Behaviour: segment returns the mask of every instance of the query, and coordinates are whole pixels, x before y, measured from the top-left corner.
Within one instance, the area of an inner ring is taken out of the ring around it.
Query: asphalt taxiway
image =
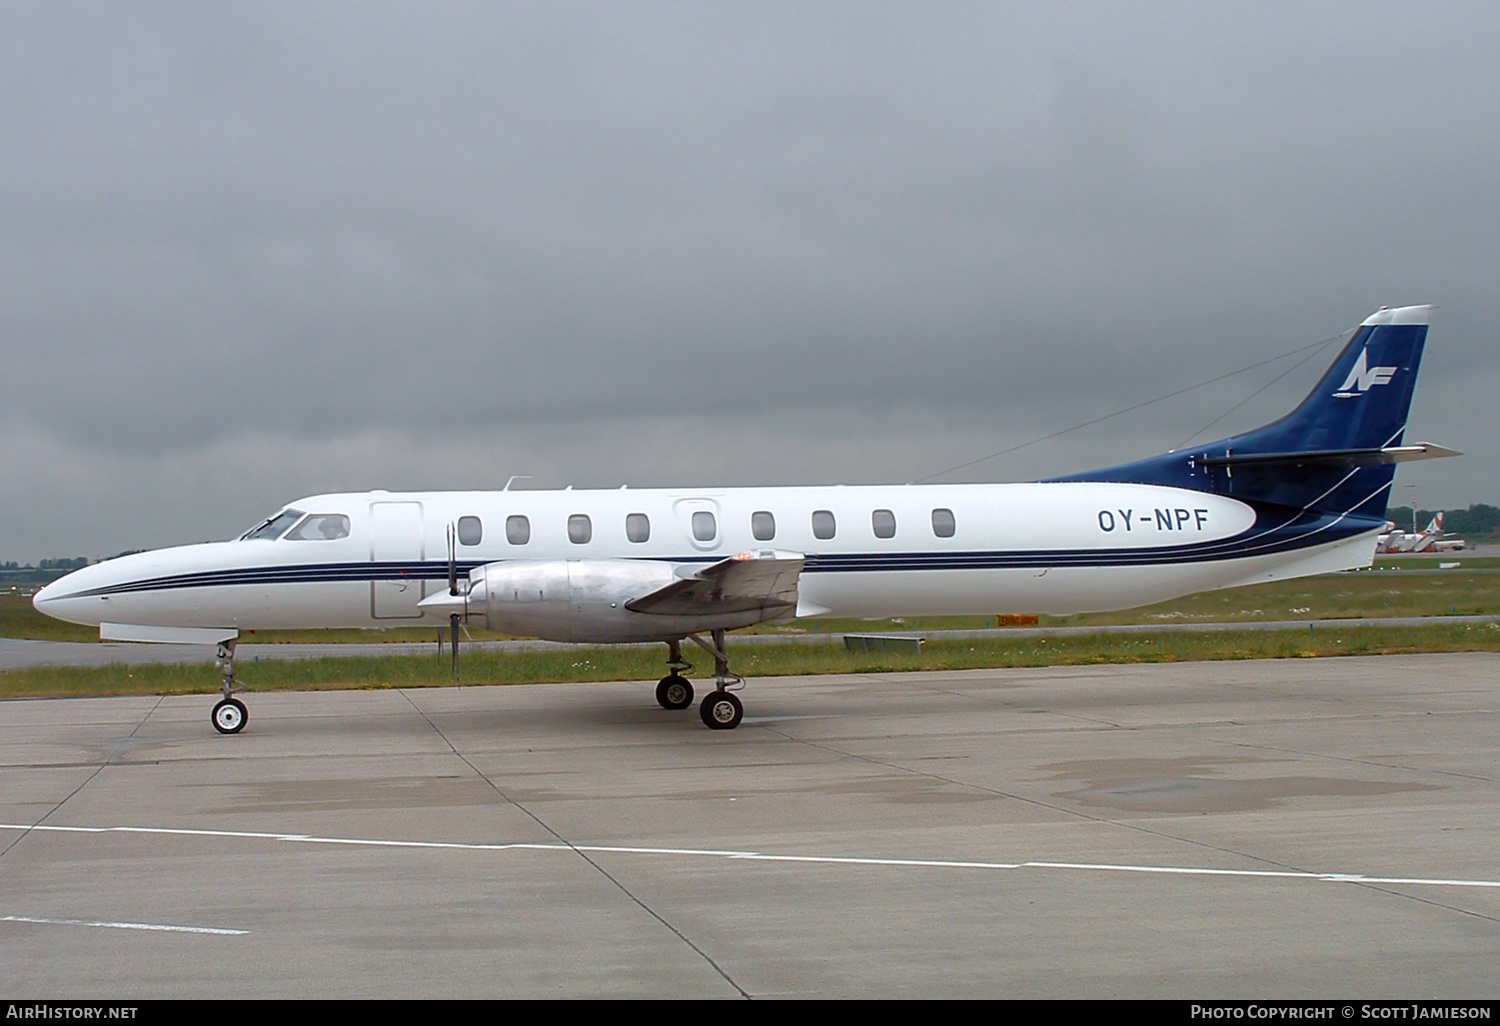
[[[1500,655],[1488,653],[755,679],[744,692],[748,716],[736,732],[708,732],[693,712],[663,712],[644,683],[253,694],[244,734],[214,734],[207,696],[5,701],[0,710],[0,977],[12,998],[218,996],[859,996],[954,996],[1495,998],[1500,977]]]

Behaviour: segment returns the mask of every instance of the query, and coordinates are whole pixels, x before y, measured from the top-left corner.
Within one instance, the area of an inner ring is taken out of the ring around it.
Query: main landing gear
[[[248,720],[248,710],[244,704],[231,696],[238,689],[234,666],[234,651],[237,640],[231,639],[218,645],[216,665],[222,670],[222,686],[224,698],[212,708],[211,718],[213,725],[220,733],[233,734],[241,731]]]
[[[705,696],[699,707],[701,721],[710,729],[725,730],[736,728],[743,718],[743,705],[729,689],[743,686],[743,679],[729,670],[724,630],[716,629],[711,632],[712,644],[696,634],[687,637],[714,656],[716,688]],[[693,703],[694,693],[692,685],[680,672],[691,669],[691,664],[682,659],[680,640],[669,642],[669,674],[658,683],[656,694],[659,704],[667,710],[682,710]]]

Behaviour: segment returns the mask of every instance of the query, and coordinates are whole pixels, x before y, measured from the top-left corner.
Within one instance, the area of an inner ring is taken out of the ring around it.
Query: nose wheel
[[[211,714],[213,725],[220,733],[227,734],[238,733],[244,726],[248,719],[248,712],[246,706],[236,699],[228,698],[222,700],[214,706]]]

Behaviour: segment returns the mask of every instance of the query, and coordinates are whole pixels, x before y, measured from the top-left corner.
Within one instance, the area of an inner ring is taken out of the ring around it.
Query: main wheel
[[[211,716],[213,724],[220,733],[229,734],[238,733],[244,726],[248,719],[248,712],[246,706],[238,700],[231,698],[227,698],[214,705]]]
[[[689,681],[677,674],[671,674],[661,679],[656,690],[656,699],[664,709],[676,711],[687,708],[693,703],[694,689]]]
[[[714,691],[705,697],[700,706],[700,715],[705,725],[711,729],[722,730],[732,729],[738,726],[743,716],[743,709],[739,700],[731,693],[724,691]]]

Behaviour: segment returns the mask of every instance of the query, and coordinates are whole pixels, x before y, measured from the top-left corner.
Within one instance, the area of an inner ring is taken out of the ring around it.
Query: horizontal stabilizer
[[[805,561],[803,555],[767,550],[740,554],[715,563],[682,580],[675,581],[625,605],[633,612],[661,615],[696,615],[784,609],[789,615],[798,604],[798,584]]]
[[[1265,466],[1304,466],[1313,465],[1351,468],[1355,467],[1384,465],[1421,460],[1461,456],[1461,452],[1431,443],[1415,444],[1362,449],[1318,450],[1295,452],[1228,454],[1216,457],[1203,457],[1197,461],[1202,465],[1212,467]]]

